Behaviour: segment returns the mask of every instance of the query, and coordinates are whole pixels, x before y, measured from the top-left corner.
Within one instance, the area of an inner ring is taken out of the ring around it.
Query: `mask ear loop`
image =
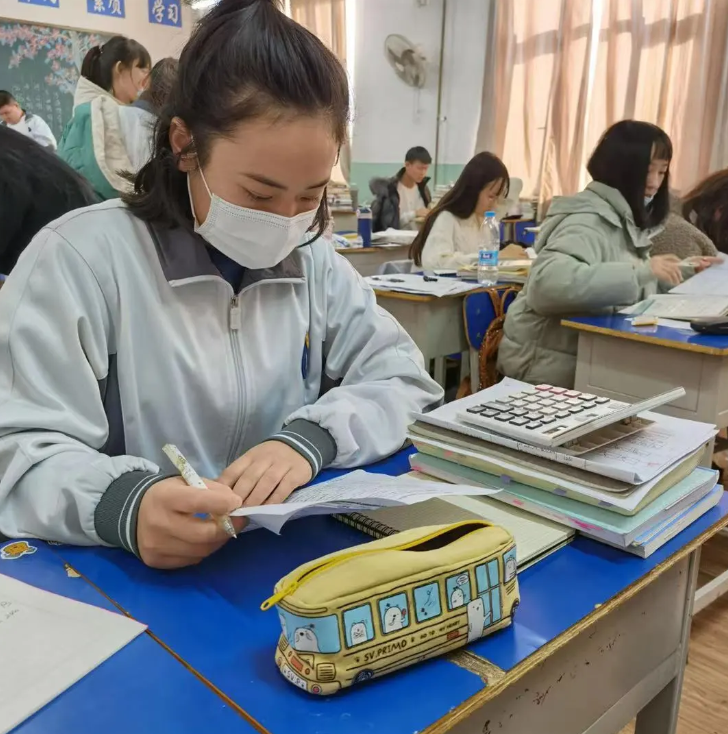
[[[199,221],[196,215],[190,183],[190,171],[187,174],[187,186],[191,209],[195,224],[200,227]],[[204,185],[210,199],[210,203],[212,206],[213,197],[204,175],[196,152],[194,153],[197,163],[197,171],[199,172]],[[190,136],[190,141],[193,147],[197,147],[195,145],[194,137]]]

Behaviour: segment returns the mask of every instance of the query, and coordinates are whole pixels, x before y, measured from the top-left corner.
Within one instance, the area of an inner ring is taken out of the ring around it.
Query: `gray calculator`
[[[671,402],[685,395],[684,388],[678,388],[639,402],[630,404],[578,391],[547,385],[540,385],[524,390],[514,388],[513,392],[474,406],[458,413],[458,419],[468,424],[530,444],[547,447],[567,445],[583,437],[617,423],[630,423],[638,414]]]

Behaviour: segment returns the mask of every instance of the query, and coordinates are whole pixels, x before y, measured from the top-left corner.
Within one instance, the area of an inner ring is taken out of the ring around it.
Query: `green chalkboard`
[[[58,139],[73,112],[73,97],[83,58],[90,47],[103,43],[110,37],[106,35],[0,19],[0,88],[11,92],[26,110],[39,115],[49,124]]]

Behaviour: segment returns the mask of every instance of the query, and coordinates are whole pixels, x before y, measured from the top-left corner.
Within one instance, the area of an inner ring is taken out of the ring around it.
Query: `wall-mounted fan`
[[[424,87],[426,80],[427,60],[418,47],[401,34],[390,34],[385,40],[385,56],[399,78],[409,86],[417,88]]]

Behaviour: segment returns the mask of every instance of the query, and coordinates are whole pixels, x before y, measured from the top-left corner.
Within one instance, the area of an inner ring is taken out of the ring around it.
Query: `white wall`
[[[356,0],[355,72],[354,77],[355,117],[352,151],[352,179],[362,178],[357,182],[362,189],[368,176],[402,161],[406,150],[414,145],[424,145],[434,156],[437,124],[438,70],[442,23],[443,0]],[[463,166],[473,154],[480,112],[489,0],[448,0],[443,71],[442,99],[439,162],[446,168]],[[383,49],[385,38],[392,33],[402,34],[420,47],[429,60],[428,77],[425,87],[420,90],[412,89],[399,80],[386,60]]]
[[[191,31],[193,23],[191,10],[183,4],[182,11],[182,28],[177,28],[150,24],[148,20],[148,0],[125,0],[125,18],[114,18],[88,13],[86,0],[61,0],[58,8],[50,8],[17,2],[19,0],[0,0],[0,19],[18,20],[40,24],[60,26],[75,29],[123,35],[134,39],[146,47],[154,61],[166,56],[178,56]]]

